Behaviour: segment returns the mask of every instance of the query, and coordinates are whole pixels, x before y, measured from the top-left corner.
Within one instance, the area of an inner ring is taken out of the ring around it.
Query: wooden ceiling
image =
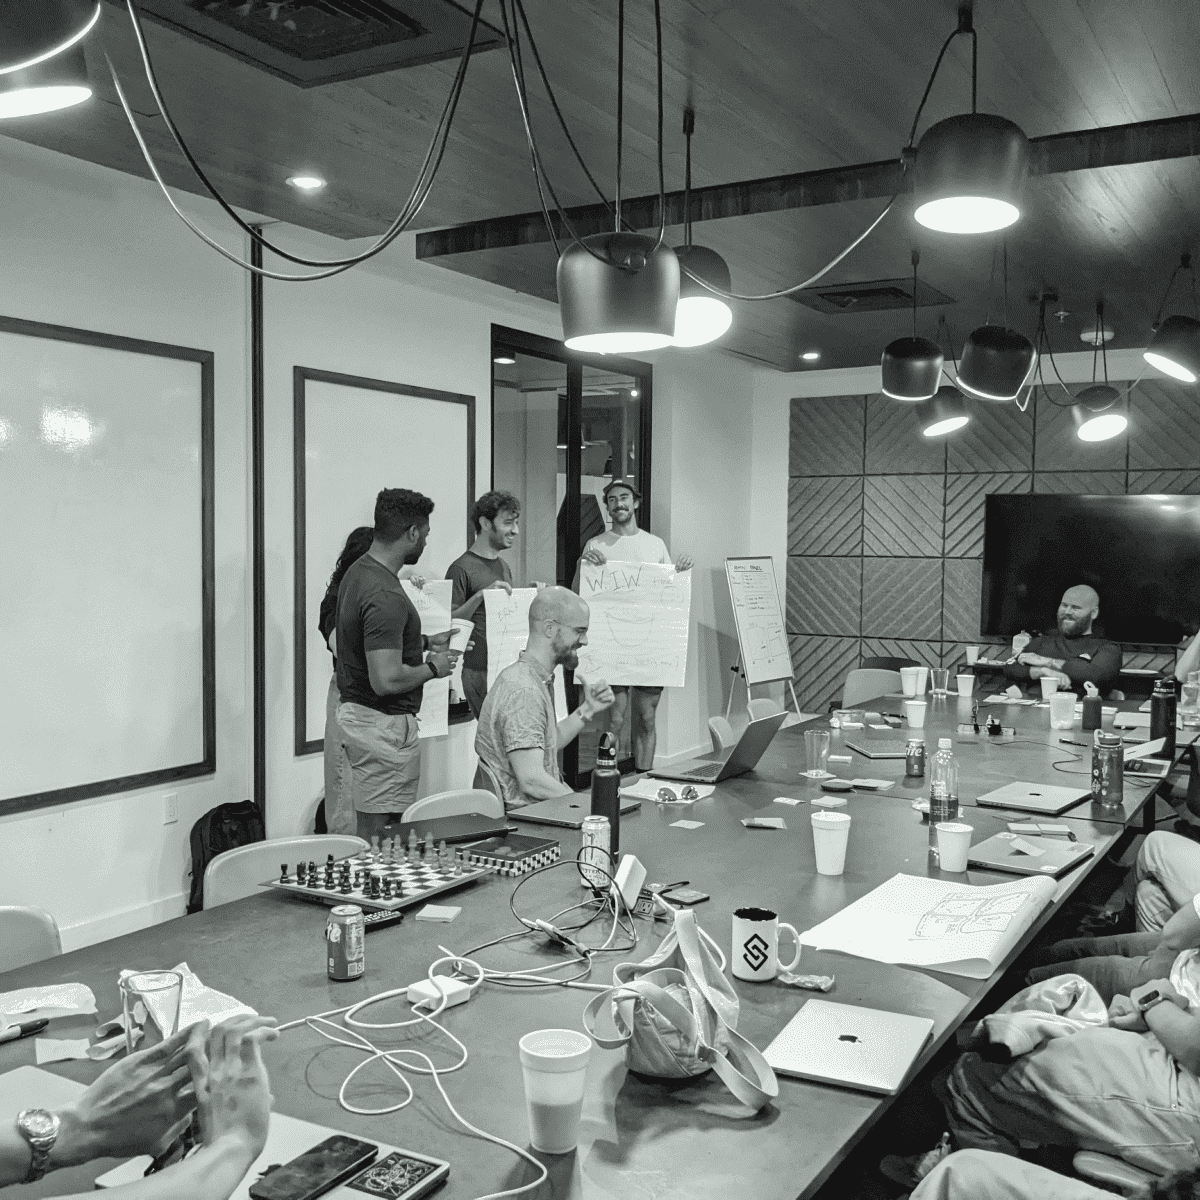
[[[667,188],[682,186],[681,109],[695,106],[694,177],[702,185],[897,158],[938,47],[956,21],[952,0],[663,0]],[[448,60],[305,90],[148,19],[150,49],[175,120],[227,199],[250,210],[349,239],[381,232],[405,198],[456,69]],[[1016,120],[1031,137],[1200,113],[1200,27],[1192,0],[978,0],[979,108]],[[1075,171],[1030,180],[1024,218],[1008,233],[1008,320],[1031,333],[1035,310],[1028,299],[1047,286],[1058,292],[1055,349],[1077,349],[1101,294],[1119,347],[1144,344],[1167,276],[1182,251],[1191,247],[1200,217],[1200,164],[1192,157]],[[435,228],[534,210],[537,203],[506,53],[491,49],[473,58],[440,176],[415,228]],[[168,182],[190,191],[201,191],[156,116],[123,7],[110,1],[86,48],[96,96],[81,108],[4,124],[9,135],[142,176],[147,174],[103,66],[101,40],[115,61]],[[530,21],[564,113],[589,164],[606,189],[612,190],[616,0],[525,0]],[[852,202],[700,222],[694,238],[725,255],[739,291],[771,290],[804,278],[856,235],[881,210],[882,200]],[[905,276],[913,243],[920,245],[922,278],[956,302],[945,309],[958,340],[986,314],[997,238],[956,238],[920,230],[904,202],[829,279],[845,281]],[[725,349],[783,369],[795,369],[799,352],[817,347],[822,368],[876,362],[883,344],[910,328],[905,312],[825,315],[789,300],[738,304]],[[656,187],[652,0],[628,0],[625,194],[646,194]],[[543,243],[451,255],[433,262],[553,300],[554,254]],[[589,204],[597,199],[575,164],[528,61],[534,127],[564,204]],[[969,41],[959,38],[948,52],[921,127],[969,106]],[[317,170],[330,182],[316,197],[298,196],[284,181],[299,169]],[[990,290],[992,320],[1003,318],[999,269]],[[939,309],[921,309],[922,333],[933,334]],[[499,5],[488,0],[483,16],[498,25]]]

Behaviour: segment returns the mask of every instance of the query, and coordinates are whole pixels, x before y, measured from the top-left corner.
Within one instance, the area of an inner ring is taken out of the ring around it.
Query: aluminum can
[[[1123,749],[1118,735],[1096,730],[1094,739],[1091,774],[1092,801],[1112,807],[1119,807],[1123,800]]]
[[[925,772],[925,744],[923,739],[910,739],[906,741],[905,771],[906,777],[923,777]]]
[[[595,889],[606,889],[609,885],[609,877],[616,873],[611,856],[611,827],[607,816],[593,814],[585,817],[581,825],[580,872],[586,884]],[[606,874],[594,868],[601,867]]]
[[[328,979],[335,981],[351,981],[362,977],[365,972],[365,926],[363,912],[359,905],[346,904],[336,906],[331,909],[326,929],[326,952]]]

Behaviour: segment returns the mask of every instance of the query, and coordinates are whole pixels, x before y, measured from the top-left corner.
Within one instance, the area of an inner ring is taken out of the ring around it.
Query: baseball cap
[[[606,501],[610,491],[616,487],[623,487],[629,490],[639,500],[642,498],[641,493],[635,482],[631,479],[625,478],[613,478],[604,488],[602,494]]]

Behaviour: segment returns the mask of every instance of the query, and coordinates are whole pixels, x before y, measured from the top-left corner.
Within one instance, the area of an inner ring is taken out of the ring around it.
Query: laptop
[[[507,819],[555,826],[564,828],[579,829],[584,819],[591,814],[590,798],[580,793],[573,793],[510,810],[507,814]],[[620,811],[623,815],[640,808],[640,800],[621,795],[620,800]]]
[[[869,759],[902,759],[906,757],[907,750],[905,741],[887,740],[847,739],[845,743],[846,747]]]
[[[475,813],[458,815],[411,822],[400,826],[398,834],[401,842],[407,845],[411,833],[415,833],[418,841],[423,843],[427,835],[431,835],[436,845],[444,841],[448,844],[472,842],[507,832],[513,829],[510,823],[511,814],[504,817],[490,817]]]
[[[934,1027],[932,1019],[814,999],[808,1000],[764,1051],[765,1060],[777,1073],[884,1095],[896,1094]]]
[[[715,784],[753,770],[788,715],[785,711],[750,722],[729,755],[725,759],[697,758],[682,761],[668,768],[653,768],[649,773],[655,777],[679,782]]]
[[[1058,815],[1091,797],[1091,788],[1075,788],[1023,782],[1013,782],[978,797],[976,803],[981,806],[1008,809],[1050,815]]]
[[[1024,875],[1047,875],[1057,879],[1092,855],[1094,851],[1093,844],[1007,832],[1001,832],[970,848],[968,862],[972,866],[1009,873]]]

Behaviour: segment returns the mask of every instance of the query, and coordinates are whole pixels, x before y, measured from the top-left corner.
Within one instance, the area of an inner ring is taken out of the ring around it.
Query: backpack
[[[202,816],[193,826],[190,833],[191,863],[191,885],[187,914],[197,913],[203,909],[203,876],[208,863],[219,854],[236,847],[265,839],[265,829],[260,811],[252,801],[219,805]]]

